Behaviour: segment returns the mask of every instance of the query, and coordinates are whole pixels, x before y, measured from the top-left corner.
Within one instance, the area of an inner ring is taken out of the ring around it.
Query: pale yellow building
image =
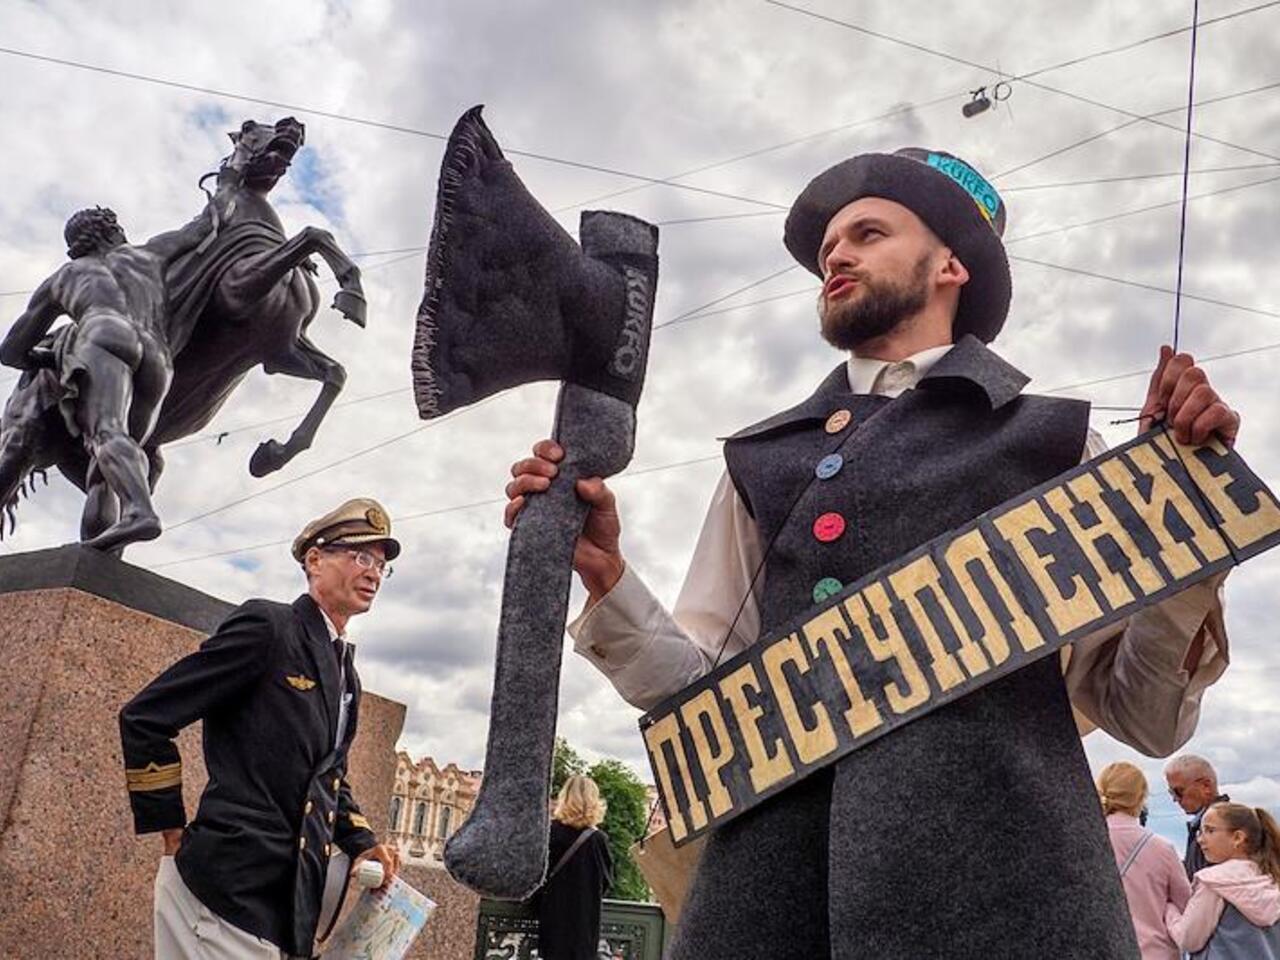
[[[405,751],[399,751],[397,758],[397,767],[390,808],[390,839],[408,860],[441,861],[445,841],[469,815],[474,805],[481,778],[481,771],[466,771],[451,762],[441,769],[430,756],[423,758],[415,763]]]

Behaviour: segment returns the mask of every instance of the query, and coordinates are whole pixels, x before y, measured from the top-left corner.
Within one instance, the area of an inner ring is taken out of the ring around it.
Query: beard
[[[928,301],[929,291],[930,255],[925,253],[917,262],[908,277],[902,283],[876,279],[859,272],[852,273],[862,287],[861,293],[831,304],[820,293],[818,306],[823,339],[838,349],[850,351],[868,341],[889,334],[906,319],[923,310]]]

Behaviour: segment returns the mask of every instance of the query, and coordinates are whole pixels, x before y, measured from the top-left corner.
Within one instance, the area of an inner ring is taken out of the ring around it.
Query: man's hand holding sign
[[[1210,384],[1208,376],[1190,354],[1176,353],[1165,344],[1160,349],[1159,361],[1151,377],[1146,398],[1140,416],[1141,430],[1149,429],[1156,420],[1164,422],[1180,443],[1194,445],[1206,444],[1214,433],[1228,447],[1234,446],[1241,422],[1240,415],[1226,404]]]

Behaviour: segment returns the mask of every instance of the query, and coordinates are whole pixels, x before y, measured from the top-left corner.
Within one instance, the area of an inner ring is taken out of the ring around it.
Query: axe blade
[[[575,491],[577,478],[614,475],[629,464],[634,446],[635,411],[646,371],[657,277],[657,229],[624,214],[592,211],[582,214],[579,246],[524,187],[475,108],[465,113],[453,130],[442,163],[423,299],[418,316],[412,367],[416,401],[423,419],[439,416],[511,386],[543,379],[563,380],[552,435],[567,451],[549,491],[529,499],[514,529],[508,550],[484,776],[473,812],[446,843],[444,863],[456,880],[490,897],[521,900],[538,887],[547,869],[548,809],[560,670],[574,549],[588,510]]]
[[[570,380],[636,403],[647,361],[648,325],[638,320],[644,301],[651,301],[658,230],[650,224],[621,214],[590,211],[581,216],[582,248],[528,192],[475,107],[460,117],[448,141],[441,166],[421,304],[417,316],[411,368],[416,403],[422,419],[435,418],[504,389],[537,380]]]

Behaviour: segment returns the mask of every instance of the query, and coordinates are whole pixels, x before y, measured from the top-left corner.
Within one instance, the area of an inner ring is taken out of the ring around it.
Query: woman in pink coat
[[[1170,906],[1166,919],[1173,939],[1197,960],[1280,960],[1280,826],[1264,809],[1226,802],[1213,804],[1202,818],[1198,842],[1210,865],[1196,872],[1192,895],[1184,911]]]
[[[1179,960],[1180,952],[1165,925],[1166,909],[1172,907],[1180,912],[1187,904],[1191,891],[1182,863],[1171,844],[1142,827],[1137,818],[1148,796],[1148,784],[1142,772],[1132,764],[1121,762],[1108,765],[1099,775],[1097,787],[1143,960]]]

